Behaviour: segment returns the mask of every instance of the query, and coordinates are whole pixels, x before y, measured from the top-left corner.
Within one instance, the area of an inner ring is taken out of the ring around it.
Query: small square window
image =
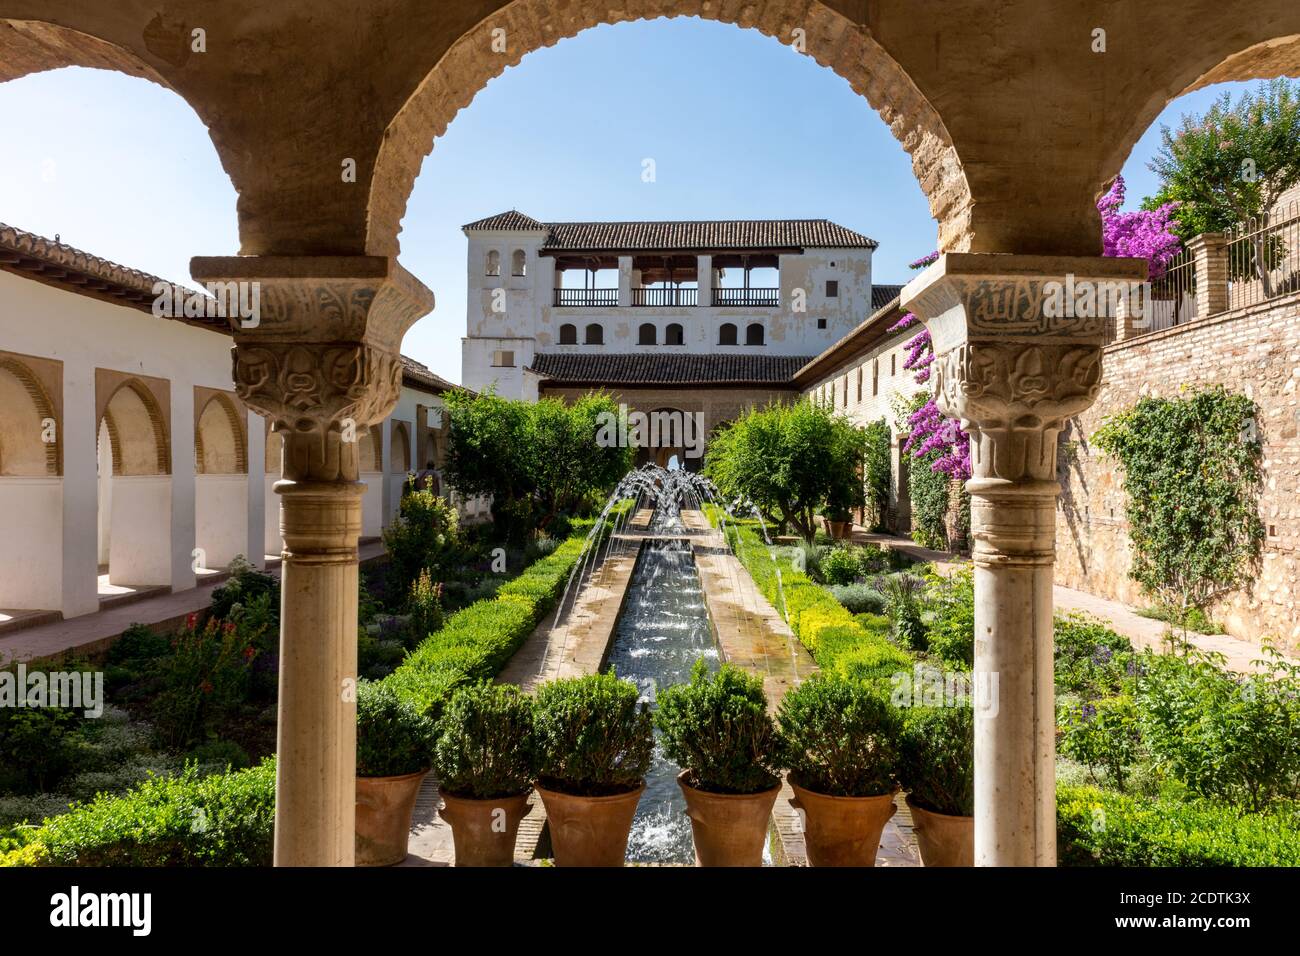
[[[837,298],[839,286],[838,280],[828,280],[826,283],[826,296],[829,298]]]
[[[514,354],[512,350],[496,350],[493,354],[493,367],[514,367],[515,363],[514,358]]]
[[[818,318],[817,321],[817,327],[819,330],[823,330],[827,328],[827,320],[824,318]]]

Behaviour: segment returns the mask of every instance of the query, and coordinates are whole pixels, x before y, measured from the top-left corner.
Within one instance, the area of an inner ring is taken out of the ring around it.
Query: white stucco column
[[[392,416],[386,416],[380,426],[376,426],[380,432],[382,467],[382,501],[383,523],[387,527],[396,511],[398,501],[393,489],[391,461],[392,447]]]
[[[631,292],[633,281],[632,256],[621,256],[618,258],[619,292],[618,303],[620,307],[628,307],[632,305]]]
[[[170,583],[173,593],[195,587],[196,576],[194,570],[196,485],[195,481],[194,390],[191,382],[173,379],[169,384],[171,419],[171,482]]]
[[[712,306],[712,292],[713,280],[712,255],[702,255],[697,257],[698,305],[703,306]]]
[[[358,597],[358,542],[361,520],[358,442],[345,436],[383,420],[399,399],[401,378],[400,344],[405,331],[433,306],[433,294],[391,258],[367,256],[342,257],[233,257],[191,260],[196,281],[258,281],[264,320],[254,328],[235,328],[234,382],[245,405],[271,418],[284,443],[282,475],[273,488],[279,496],[284,545],[282,572],[274,858],[276,866],[350,866],[354,862]]]
[[[98,422],[96,418],[95,371],[92,364],[66,361],[63,366],[63,415],[60,423],[63,461],[62,500],[62,613],[65,618],[98,611],[98,514],[97,442]]]
[[[258,568],[263,568],[265,563],[266,484],[265,475],[265,423],[263,417],[249,410],[246,414],[247,452],[247,535],[246,556],[249,562]]]
[[[1145,260],[947,253],[904,288],[901,303],[924,321],[933,338],[935,398],[944,413],[959,420],[971,437],[973,477],[969,481],[975,586],[975,686],[990,692],[977,697],[975,731],[975,863],[984,866],[1051,866],[1056,864],[1055,825],[1053,634],[1053,583],[1057,439],[1066,419],[1090,407],[1100,390],[1105,315],[1065,316],[1052,298],[1054,282],[1081,290],[1086,283],[1142,281],[1146,273]]]

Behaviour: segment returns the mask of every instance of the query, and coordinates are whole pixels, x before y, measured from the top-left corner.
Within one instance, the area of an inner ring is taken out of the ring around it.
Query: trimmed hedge
[[[0,857],[0,866],[269,866],[272,862],[275,783],[275,759],[267,758],[257,768],[200,777],[192,766],[178,776],[154,778],[121,796],[103,795],[64,814],[45,820],[24,846]]]
[[[850,613],[829,590],[818,584],[797,568],[789,549],[777,548],[774,560],[756,527],[740,522],[728,522],[727,531],[728,542],[763,594],[784,617],[798,639],[810,651],[820,668],[856,678],[884,681],[898,671],[910,671],[914,663],[913,656],[888,640],[889,619],[879,615]],[[717,523],[717,509],[710,508],[708,515],[711,522]]]
[[[1066,866],[1191,867],[1300,866],[1300,807],[1267,814],[1246,813],[1228,805],[1135,797],[1092,787],[1059,786],[1057,793],[1058,862]]]
[[[19,849],[0,854],[0,866],[74,865],[83,866],[269,866],[272,860],[275,789],[275,760],[269,757],[257,768],[202,777],[192,767],[178,776],[155,778],[122,795],[105,795],[44,822]],[[443,629],[423,641],[395,671],[380,682],[434,717],[457,686],[494,676],[557,601],[582,551],[591,524],[574,522],[574,535],[498,589],[496,597],[478,602],[449,617]]]
[[[435,720],[457,687],[495,676],[558,601],[573,568],[582,554],[591,524],[574,522],[574,533],[549,554],[500,587],[493,598],[477,602],[448,617],[443,628],[421,643],[382,683]]]

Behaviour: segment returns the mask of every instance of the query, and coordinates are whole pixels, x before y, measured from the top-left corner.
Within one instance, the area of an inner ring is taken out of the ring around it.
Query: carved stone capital
[[[233,378],[238,395],[251,408],[267,417],[284,440],[283,477],[290,480],[355,481],[358,477],[357,445],[369,426],[383,420],[399,399],[402,377],[400,345],[406,330],[433,307],[433,294],[393,259],[378,257],[233,257],[193,259],[190,269],[198,281],[248,284],[239,291],[241,303],[256,303],[255,315],[229,315],[234,341]]]
[[[946,254],[903,289],[903,305],[915,313],[930,330],[936,356],[934,370],[936,403],[971,435],[972,467],[978,489],[980,479],[1035,483],[1038,492],[1053,493],[1042,483],[1054,481],[1057,437],[1067,418],[1089,407],[1100,392],[1102,346],[1110,314],[1105,304],[1112,290],[1123,293],[1146,276],[1146,262],[1136,259],[965,254]]]

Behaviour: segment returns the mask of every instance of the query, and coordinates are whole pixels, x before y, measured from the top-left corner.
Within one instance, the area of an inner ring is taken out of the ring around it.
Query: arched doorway
[[[221,571],[238,555],[244,555],[248,547],[248,473],[246,432],[241,404],[231,394],[196,388],[195,463],[195,523],[196,573],[201,576]]]
[[[167,384],[100,370],[97,374],[97,390],[108,393],[99,418],[99,555],[101,582],[113,586],[135,587],[169,585],[171,577],[171,486],[168,426],[157,391],[165,391]]]

